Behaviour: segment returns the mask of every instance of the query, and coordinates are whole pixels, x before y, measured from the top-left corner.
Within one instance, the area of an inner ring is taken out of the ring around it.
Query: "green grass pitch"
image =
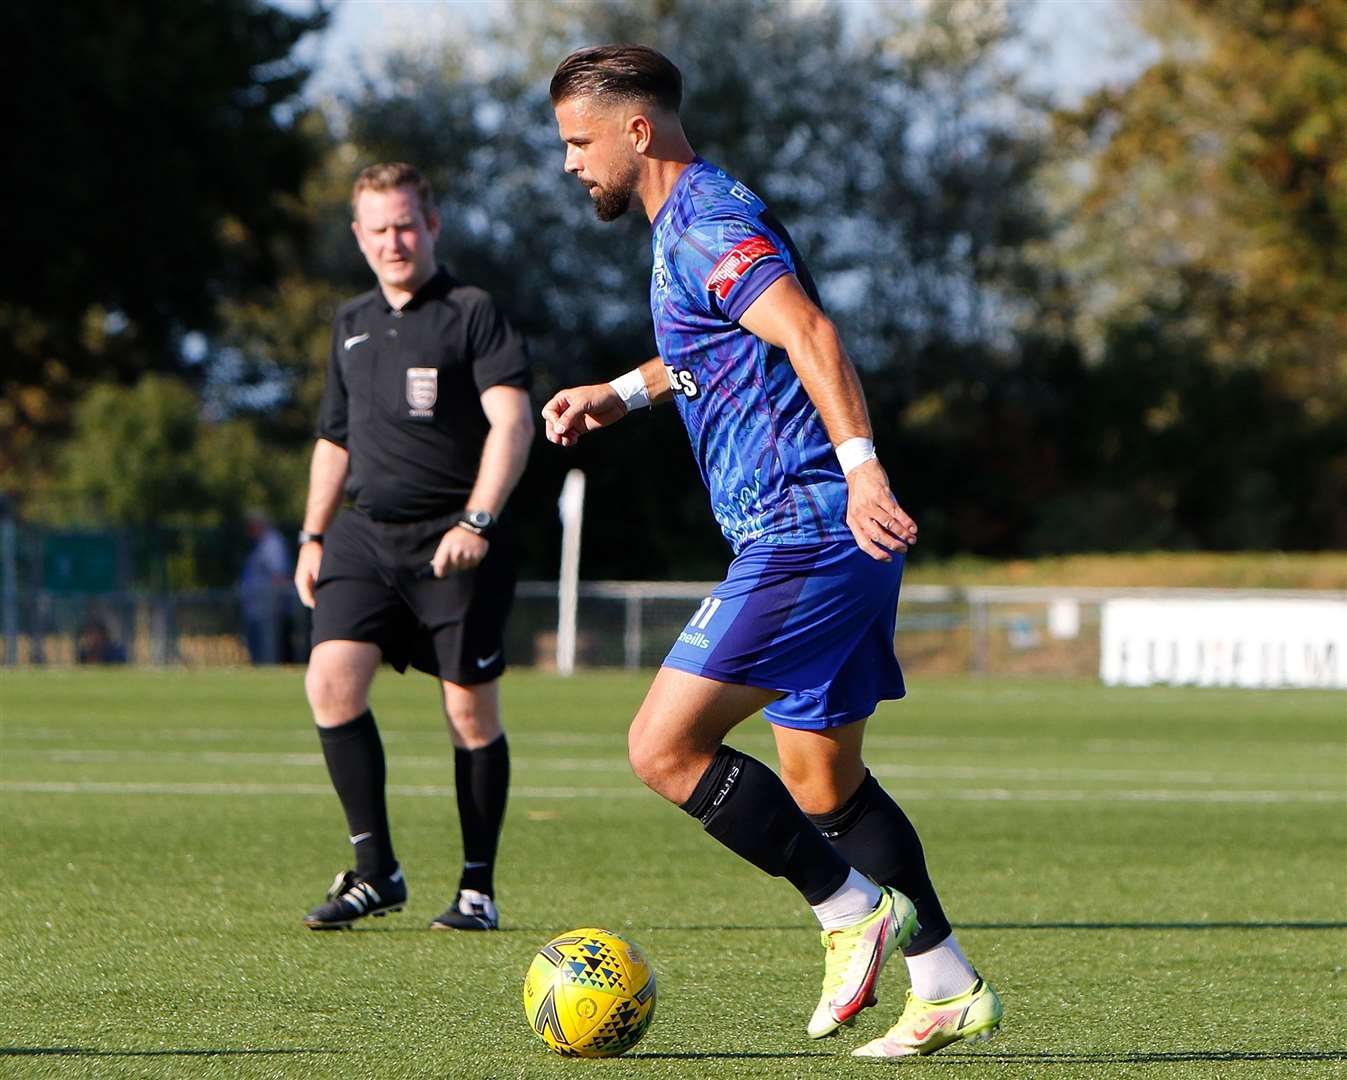
[[[342,818],[324,771],[297,670],[212,672],[24,671],[0,673],[0,842],[0,1076],[463,1078],[877,1077],[913,1069],[960,1077],[1343,1077],[1347,1060],[1347,694],[1202,690],[1110,690],[1093,684],[922,679],[905,702],[885,704],[869,727],[869,764],[919,825],[934,877],[966,951],[1003,994],[1007,1020],[995,1042],[905,1063],[849,1059],[848,1050],[885,1029],[901,1007],[907,982],[899,961],[884,972],[878,1006],[838,1038],[812,1043],[803,1030],[818,991],[822,956],[810,915],[790,888],[743,865],[635,781],[626,767],[624,730],[649,677],[602,672],[569,679],[513,671],[503,684],[515,779],[498,878],[505,930],[492,936],[430,933],[425,926],[451,896],[459,859],[450,752],[429,679],[381,674],[373,697],[388,751],[394,836],[412,890],[408,910],[341,933],[310,933],[298,921],[350,857]],[[519,990],[532,953],[552,935],[579,925],[609,926],[643,945],[659,974],[657,1017],[645,1040],[621,1060],[572,1062],[550,1055],[524,1024]],[[733,743],[774,763],[766,723],[751,720]]]

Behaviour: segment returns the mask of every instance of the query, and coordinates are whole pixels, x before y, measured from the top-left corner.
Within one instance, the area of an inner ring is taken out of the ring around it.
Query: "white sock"
[[[962,952],[952,932],[937,946],[920,954],[905,957],[913,993],[924,1001],[942,1001],[966,992],[977,981],[978,975]]]
[[[880,901],[881,891],[876,884],[853,868],[843,885],[833,894],[818,904],[811,906],[823,930],[841,929],[855,924],[874,912]]]

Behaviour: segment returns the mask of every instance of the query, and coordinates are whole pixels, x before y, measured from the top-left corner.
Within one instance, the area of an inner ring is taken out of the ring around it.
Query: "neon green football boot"
[[[854,926],[822,932],[822,943],[826,951],[821,997],[806,1030],[811,1038],[820,1038],[831,1034],[844,1024],[852,1023],[861,1010],[877,1003],[874,988],[880,971],[894,950],[905,946],[916,932],[918,925],[915,907],[907,897],[895,889],[882,888],[880,904],[871,915]]]
[[[896,1057],[931,1054],[958,1041],[973,1043],[989,1039],[998,1031],[1003,1015],[1003,1007],[998,995],[980,976],[972,987],[960,995],[939,1001],[927,1001],[917,997],[909,990],[905,1008],[898,1021],[885,1035],[854,1050],[852,1055],[866,1057]]]

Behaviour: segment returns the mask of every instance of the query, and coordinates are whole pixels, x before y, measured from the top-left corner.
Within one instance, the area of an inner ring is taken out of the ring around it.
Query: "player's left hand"
[[[446,530],[430,563],[436,578],[443,578],[448,572],[459,572],[475,568],[486,556],[490,543],[487,539],[457,525]]]
[[[891,561],[893,552],[903,553],[916,543],[918,528],[915,522],[898,504],[890,488],[887,474],[876,458],[855,467],[846,477],[849,491],[846,521],[859,547],[878,561]]]

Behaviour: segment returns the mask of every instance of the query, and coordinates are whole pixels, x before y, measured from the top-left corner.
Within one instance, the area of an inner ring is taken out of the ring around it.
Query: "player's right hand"
[[[551,442],[565,447],[575,445],[583,434],[613,424],[627,413],[626,407],[610,384],[602,383],[563,390],[554,395],[542,409],[546,437]]]
[[[297,556],[294,581],[300,600],[309,609],[315,608],[314,584],[319,572],[322,555],[322,543],[315,541],[311,541],[301,545]]]

